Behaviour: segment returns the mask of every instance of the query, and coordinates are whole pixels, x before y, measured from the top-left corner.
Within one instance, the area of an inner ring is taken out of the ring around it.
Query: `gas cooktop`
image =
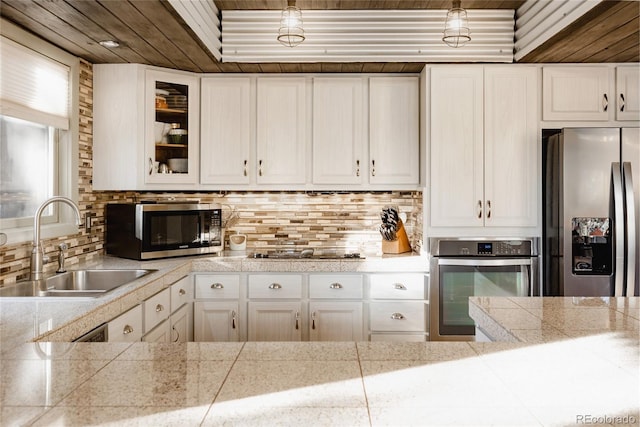
[[[249,255],[248,258],[259,259],[364,259],[365,257],[359,253],[355,252],[322,251],[316,252],[312,249],[304,249],[299,251],[287,250],[279,251],[255,252]]]

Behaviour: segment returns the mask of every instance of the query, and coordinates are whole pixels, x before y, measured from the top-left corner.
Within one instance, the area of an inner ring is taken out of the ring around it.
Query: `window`
[[[77,201],[78,153],[78,121],[79,63],[78,59],[23,31],[9,22],[2,20],[0,46],[0,232],[7,234],[9,243],[27,242],[32,239],[33,216],[38,207],[47,199],[55,195],[65,196]],[[51,204],[43,214],[41,236],[47,238],[76,233],[77,229],[72,212],[59,204]]]

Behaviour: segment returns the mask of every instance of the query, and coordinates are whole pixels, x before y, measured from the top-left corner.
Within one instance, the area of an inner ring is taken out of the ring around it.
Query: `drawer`
[[[189,276],[185,276],[185,277],[181,279],[174,283],[170,286],[171,312],[175,311],[179,308],[186,303],[190,302],[193,298],[193,286],[191,280]]]
[[[275,275],[270,274],[266,275],[249,275],[249,287],[248,292],[249,298],[265,298],[284,299],[294,298],[298,299],[302,297],[302,275]]]
[[[426,291],[425,293],[426,276],[421,273],[404,273],[400,274],[374,274],[370,275],[370,294],[372,299],[425,299]]]
[[[138,305],[122,314],[109,322],[107,328],[107,342],[131,342],[140,341],[143,333],[142,323],[143,321],[142,305]]]
[[[404,333],[372,333],[370,341],[375,342],[426,342],[426,334]]]
[[[407,332],[426,332],[426,304],[423,302],[374,302],[370,303],[370,326],[372,331]]]
[[[170,311],[170,304],[171,296],[170,289],[167,288],[144,301],[143,305],[144,307],[144,333],[148,332],[156,326],[162,321],[168,318]]]
[[[240,275],[206,274],[199,274],[195,276],[195,294],[197,299],[239,299],[240,281]]]
[[[363,279],[362,275],[346,275],[324,274],[314,274],[309,276],[309,290],[310,298],[315,299],[362,299],[363,295]]]

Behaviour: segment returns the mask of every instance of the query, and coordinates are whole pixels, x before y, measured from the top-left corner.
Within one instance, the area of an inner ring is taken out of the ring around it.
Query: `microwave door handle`
[[[614,265],[614,296],[623,296],[624,289],[624,207],[622,181],[620,162],[612,162],[612,175],[614,206],[614,234],[615,238]]]
[[[634,296],[636,277],[637,272],[636,269],[640,267],[635,265],[637,242],[636,243],[637,233],[636,227],[637,221],[635,209],[636,204],[635,199],[632,172],[632,167],[630,162],[623,162],[623,182],[625,190],[626,210],[626,230],[627,236],[626,261],[627,265],[626,278],[626,291],[625,296]]]

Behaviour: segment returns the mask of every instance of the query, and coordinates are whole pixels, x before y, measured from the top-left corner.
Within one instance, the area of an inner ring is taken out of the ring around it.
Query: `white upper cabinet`
[[[300,77],[259,77],[257,83],[257,184],[288,184],[293,185],[306,183],[306,170],[308,137],[307,132],[307,111],[306,78]]]
[[[627,66],[618,66],[616,69],[616,120],[640,120],[640,67],[636,64]]]
[[[537,70],[533,67],[517,67],[498,66],[485,68],[485,80],[484,175],[485,225],[505,227],[535,227],[538,223],[538,152],[537,76]]]
[[[609,85],[611,68],[606,66],[551,66],[543,68],[543,120],[556,121],[609,121],[609,112],[614,106],[614,100],[611,95]]]
[[[432,68],[431,73],[431,94],[430,181],[430,224],[435,227],[442,226],[482,226],[484,222],[483,216],[480,212],[482,208],[484,175],[483,144],[484,125],[483,118],[483,68],[477,67],[452,66]]]
[[[252,164],[250,157],[252,137],[251,102],[251,77],[206,77],[201,80],[201,184],[249,184]]]
[[[95,64],[94,69],[93,152],[94,156],[93,171],[93,189],[98,190],[166,190],[193,189],[198,182],[199,126],[200,107],[199,92],[199,77],[189,73],[174,71],[165,71],[137,64]],[[166,133],[173,126],[185,134],[169,140]],[[165,165],[167,173],[159,173],[159,164]]]
[[[364,95],[366,80],[359,77],[331,78],[320,78],[313,79],[313,184],[362,184],[363,168],[366,162],[365,151],[365,121],[366,107]]]
[[[369,165],[369,179],[371,184],[419,184],[419,77],[370,77],[369,82],[369,146],[370,152]]]
[[[489,66],[444,66],[431,69],[430,206],[430,227],[495,227],[525,228],[538,226],[538,169],[537,140],[538,136],[537,97],[537,71],[535,67]]]

